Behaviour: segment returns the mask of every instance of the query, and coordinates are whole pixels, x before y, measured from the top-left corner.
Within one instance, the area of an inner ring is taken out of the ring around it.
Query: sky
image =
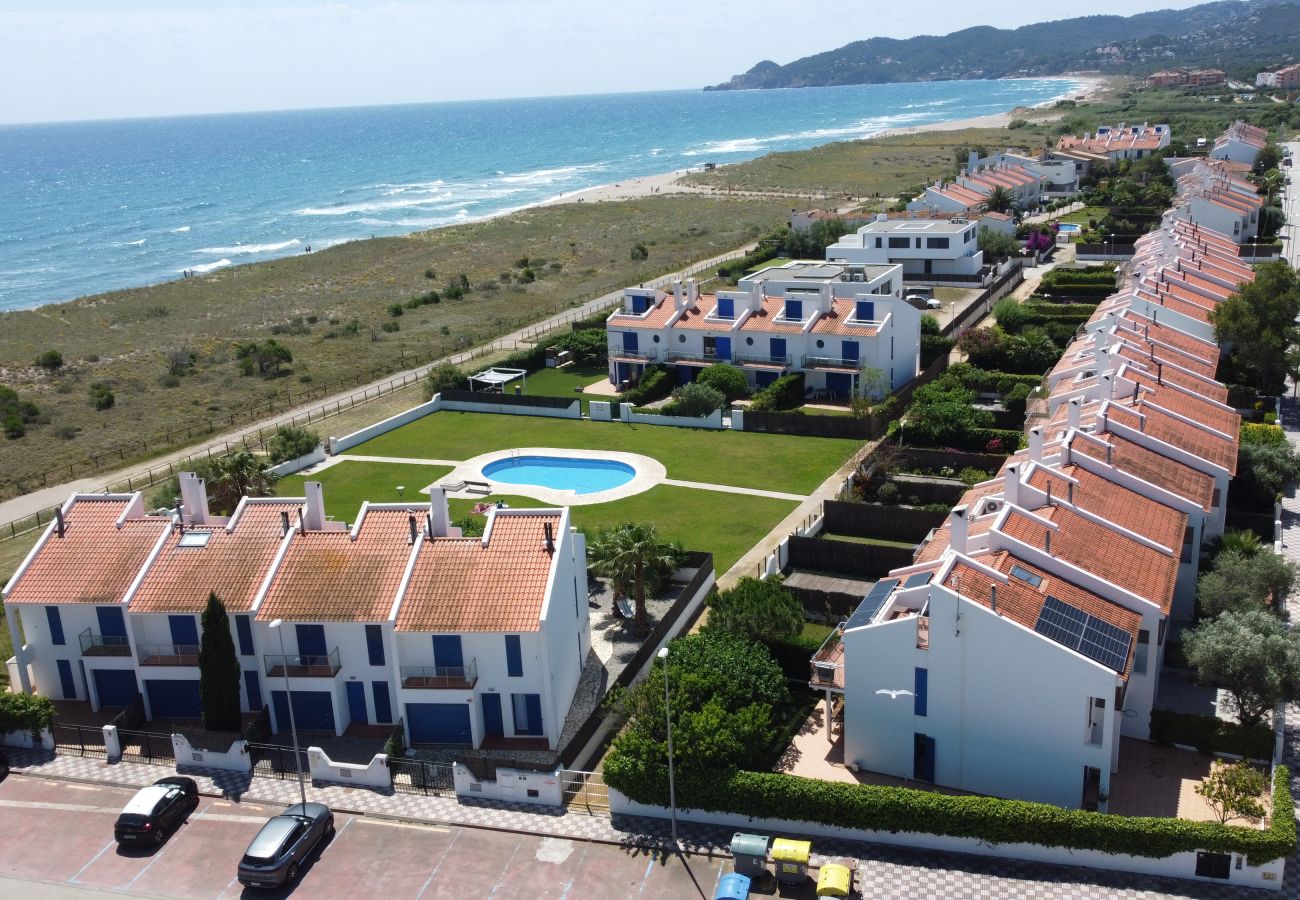
[[[1026,3],[980,4],[959,0],[912,0],[908,2],[804,0],[379,0],[262,0],[0,0],[0,123],[14,123],[697,88],[726,80],[766,58],[782,63],[874,36],[904,37],[953,31],[976,25],[1012,27],[1084,11]],[[1087,14],[1125,14],[1195,5],[1203,0],[1091,0]]]

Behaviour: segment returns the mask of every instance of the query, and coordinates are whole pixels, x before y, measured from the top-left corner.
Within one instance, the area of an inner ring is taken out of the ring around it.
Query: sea
[[[1011,79],[722,92],[678,91],[0,126],[0,310],[28,308],[112,290],[140,286],[371,237],[398,235],[490,217],[594,187],[703,165],[733,163],[765,154],[869,136],[885,130],[997,113],[1076,93],[1080,85],[1060,79]]]

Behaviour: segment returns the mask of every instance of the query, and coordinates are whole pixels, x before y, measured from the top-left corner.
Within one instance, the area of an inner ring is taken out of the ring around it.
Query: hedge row
[[[1041,283],[1036,289],[1038,295],[1050,294],[1054,297],[1090,297],[1103,298],[1115,292],[1118,288],[1113,284],[1073,284],[1053,285]]]
[[[1096,311],[1098,304],[1094,303],[1064,303],[1052,301],[1032,300],[1020,304],[1025,313],[1033,315],[1059,316],[1085,314],[1090,316]]]
[[[670,393],[675,385],[675,380],[672,372],[655,364],[646,368],[637,384],[620,396],[619,401],[637,407],[642,406],[666,396]]]
[[[1253,866],[1292,855],[1297,839],[1287,767],[1278,766],[1273,777],[1273,808],[1278,811],[1267,830],[1172,818],[1130,817],[1066,809],[1043,803],[978,796],[952,796],[911,788],[837,783],[781,774],[738,771],[725,778],[691,778],[689,788],[680,792],[697,809],[874,831],[903,832],[969,838],[996,844],[1024,843],[1150,858],[1164,858],[1183,852],[1243,853]],[[632,796],[633,801],[662,804],[666,798]]]
[[[956,449],[978,453],[998,453],[1011,454],[1021,447],[1024,437],[1021,432],[1007,429],[987,428],[971,428],[962,433],[960,439],[950,443]],[[904,443],[912,440],[908,428],[902,428]]]
[[[948,367],[947,374],[955,376],[966,388],[979,392],[1003,394],[1016,384],[1023,384],[1033,388],[1038,387],[1042,381],[1042,377],[1037,375],[1018,374],[982,369],[966,363],[958,363]]]
[[[1152,710],[1151,740],[1159,744],[1180,744],[1194,747],[1206,754],[1221,752],[1256,759],[1268,760],[1272,755],[1274,738],[1272,730],[1262,726],[1247,729],[1238,724],[1224,721],[1212,716],[1179,713],[1166,710]]]

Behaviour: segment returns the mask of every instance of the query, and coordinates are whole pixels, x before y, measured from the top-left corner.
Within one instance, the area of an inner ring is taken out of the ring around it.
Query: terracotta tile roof
[[[1140,402],[1132,406],[1111,402],[1106,405],[1107,417],[1160,441],[1182,449],[1200,458],[1226,469],[1231,474],[1236,474],[1238,437],[1235,432],[1229,437],[1221,436],[1173,417],[1161,410]]]
[[[1113,434],[1088,436],[1076,434],[1069,444],[1070,453],[1088,456],[1103,462],[1107,461],[1107,449],[1099,440],[1110,444],[1110,465],[1158,487],[1189,499],[1207,512],[1211,509],[1215,482],[1212,476]]]
[[[729,332],[735,323],[735,319],[709,319],[705,318],[717,307],[717,300],[715,295],[702,294],[697,296],[696,304],[686,309],[681,317],[671,326],[675,329],[691,330],[696,329],[723,332]]]
[[[209,593],[215,592],[231,614],[249,612],[282,540],[280,512],[287,512],[295,525],[300,504],[292,502],[276,503],[246,503],[231,532],[225,527],[191,527],[186,531],[207,532],[210,536],[205,547],[180,547],[181,533],[174,533],[169,537],[130,602],[130,611],[145,613],[200,613],[205,609]]]
[[[802,323],[783,323],[775,320],[783,312],[785,302],[783,298],[775,297],[764,297],[761,309],[749,316],[739,330],[746,333],[750,331],[782,333],[799,333],[802,328]],[[805,316],[811,315],[809,305],[805,303],[804,310]]]
[[[1035,516],[1049,520],[1057,526],[1050,539],[1050,552],[1053,557],[1076,566],[1153,603],[1166,614],[1170,612],[1179,562],[1178,548],[1166,554],[1061,506],[1044,507],[1033,511]],[[1046,535],[1049,529],[1033,518],[1012,507],[1001,530],[1006,535],[1041,550],[1047,546]]]
[[[1119,674],[1128,678],[1141,623],[1141,616],[1131,611],[1005,552],[1001,552],[982,563],[1007,576],[1005,581],[997,580],[983,569],[958,562],[951,570],[945,586],[964,597],[992,609],[992,586],[997,584],[996,613],[1034,631],[1047,597],[1052,596],[1122,630],[1131,638],[1129,654]],[[1038,576],[1042,581],[1038,587],[1009,574],[1014,566]]]
[[[1170,348],[1160,348],[1153,361],[1151,357],[1132,344],[1125,342],[1112,349],[1112,355],[1116,354],[1129,363],[1131,372],[1135,366],[1152,380],[1159,378],[1166,382],[1184,387],[1217,402],[1225,403],[1228,396],[1227,386],[1212,379],[1213,371],[1206,372],[1204,366],[1195,366],[1201,370],[1197,374],[1178,367],[1183,366],[1189,369],[1200,361],[1194,361]]]
[[[539,630],[553,558],[544,548],[544,528],[548,522],[557,538],[562,516],[557,512],[513,512],[495,514],[486,548],[480,538],[439,538],[423,544],[398,614],[394,630],[412,632],[514,632]]]
[[[950,517],[936,530],[930,541],[920,548],[914,558],[914,565],[938,560],[950,546]],[[999,496],[1003,490],[1000,478],[974,486],[968,490],[954,507],[964,506],[968,507],[968,515],[974,512],[980,499],[990,496]],[[967,531],[968,538],[985,533],[991,528],[996,516],[991,514],[977,518],[968,518]]]
[[[1035,466],[1028,481],[1031,485],[1045,491],[1050,481],[1055,500],[1072,502],[1074,506],[1098,516],[1120,527],[1143,536],[1175,551],[1180,550],[1187,525],[1187,515],[1077,466],[1066,465],[1057,469]],[[1077,483],[1071,491],[1065,478],[1072,478]]]
[[[676,311],[676,305],[673,297],[669,296],[643,316],[637,316],[618,310],[610,321],[610,324],[622,327],[663,328]]]
[[[413,506],[408,509],[368,509],[355,541],[345,531],[311,531],[293,536],[283,560],[258,611],[257,620],[268,621],[279,618],[299,622],[380,622],[388,620],[410,555],[408,516],[415,515],[418,529],[423,529],[428,509]]]
[[[1240,427],[1240,415],[1230,409],[1224,409],[1202,396],[1188,393],[1169,383],[1158,384],[1153,376],[1137,372],[1130,368],[1125,371],[1125,376],[1142,385],[1141,396],[1143,400],[1212,428],[1227,435],[1237,434]]]
[[[830,314],[819,316],[810,333],[855,336],[872,336],[878,333],[880,327],[875,324],[870,325],[851,323],[856,310],[855,301],[848,299],[837,299],[832,301]]]
[[[126,520],[119,529],[115,523],[128,508],[130,501],[119,498],[96,499],[79,496],[65,514],[65,532],[62,539],[53,531],[5,599],[9,604],[111,604],[120,602],[139,573],[149,554],[170,527],[169,518],[145,517]]]

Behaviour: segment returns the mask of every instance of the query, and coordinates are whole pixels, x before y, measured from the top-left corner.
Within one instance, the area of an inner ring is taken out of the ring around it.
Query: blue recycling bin
[[[748,900],[751,886],[751,879],[744,875],[733,872],[722,876],[714,895],[714,900]]]

